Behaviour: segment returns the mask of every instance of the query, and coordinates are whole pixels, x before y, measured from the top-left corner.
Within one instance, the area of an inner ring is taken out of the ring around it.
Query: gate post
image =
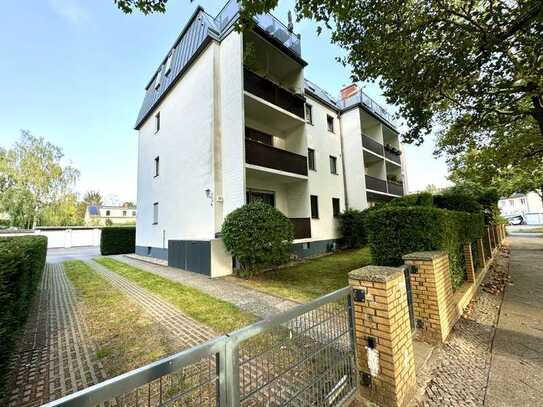
[[[466,269],[466,273],[467,281],[470,282],[474,282],[475,280],[475,270],[476,266],[474,263],[471,243],[467,241],[464,245],[464,253]]]
[[[449,260],[447,252],[437,251],[430,251],[426,252],[416,252],[402,256],[407,266],[411,266],[416,270],[411,273],[411,281],[413,293],[413,300],[417,332],[423,339],[434,343],[444,342],[459,316],[453,300],[453,292],[451,278],[449,272]]]
[[[413,346],[410,325],[405,279],[402,269],[389,267],[368,266],[349,272],[349,283],[353,288],[355,329],[358,362],[362,375],[361,396],[383,406],[406,406],[414,396],[416,388],[416,381]]]

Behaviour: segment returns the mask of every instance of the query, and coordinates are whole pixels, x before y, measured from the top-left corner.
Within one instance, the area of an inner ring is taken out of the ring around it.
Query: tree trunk
[[[540,130],[540,134],[543,139],[543,110],[542,97],[543,95],[539,95],[537,96],[532,96],[531,99],[534,107],[534,111],[532,115],[538,124]]]

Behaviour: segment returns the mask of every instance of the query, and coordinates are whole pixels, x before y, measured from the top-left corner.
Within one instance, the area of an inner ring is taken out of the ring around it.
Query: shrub
[[[482,212],[482,207],[473,196],[473,195],[465,193],[459,192],[446,192],[440,195],[434,195],[434,206],[438,208],[451,210],[456,211],[460,211],[472,213],[477,213]]]
[[[243,276],[251,276],[263,267],[282,263],[289,260],[293,238],[293,226],[289,219],[273,207],[261,201],[256,201],[245,205],[233,211],[226,217],[221,230],[222,237],[226,248],[239,262],[240,266],[238,273]]]
[[[402,197],[395,198],[388,203],[387,206],[412,207],[412,206],[433,207],[433,197],[431,193],[425,192],[419,193],[406,195]]]
[[[3,378],[7,368],[10,354],[14,348],[19,333],[30,311],[33,298],[39,284],[45,263],[47,250],[47,238],[43,236],[16,236],[0,238],[0,364],[0,388],[3,383]]]
[[[418,251],[443,250],[449,253],[451,278],[455,288],[462,284],[465,274],[465,268],[463,254],[463,244],[467,241],[471,241],[483,235],[483,215],[428,207],[388,207],[370,212],[368,216],[368,235],[369,245],[373,260],[377,265],[398,266],[403,263],[402,256],[409,253]]]
[[[367,234],[366,221],[368,210],[362,211],[354,209],[348,209],[339,215],[340,225],[340,230],[346,246],[350,248],[355,248],[367,244]]]
[[[101,233],[100,250],[102,255],[122,254],[135,253],[135,239],[136,227],[107,227],[102,229]]]

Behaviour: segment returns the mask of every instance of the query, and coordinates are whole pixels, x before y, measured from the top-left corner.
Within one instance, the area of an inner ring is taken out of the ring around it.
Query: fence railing
[[[324,296],[310,303],[304,304],[226,335],[215,338],[205,343],[90,387],[45,405],[49,407],[58,406],[93,406],[101,404],[126,406],[159,406],[172,405],[195,406],[313,405],[318,406],[338,406],[353,395],[358,385],[355,345],[353,308],[351,287],[347,287]]]

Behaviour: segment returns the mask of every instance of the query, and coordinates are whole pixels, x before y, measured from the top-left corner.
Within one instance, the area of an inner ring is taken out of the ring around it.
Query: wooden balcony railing
[[[283,88],[277,85],[271,81],[262,77],[247,69],[244,69],[244,89],[250,93],[265,100],[290,112],[303,119],[305,119],[304,105],[305,101],[303,96],[294,94]]]
[[[362,135],[362,143],[365,148],[373,152],[382,156],[384,153],[384,146],[378,142],[368,136],[364,135]]]
[[[367,175],[365,175],[366,187],[366,189],[387,193],[387,181],[374,177]]]
[[[394,195],[403,196],[404,194],[403,187],[403,183],[399,183],[390,181],[387,182],[388,193]]]
[[[306,176],[308,175],[307,160],[306,156],[301,155],[247,139],[245,141],[245,157],[246,163],[250,164],[274,169]]]
[[[289,218],[289,219],[293,225],[294,229],[294,238],[297,239],[311,238],[311,227],[310,218]]]

